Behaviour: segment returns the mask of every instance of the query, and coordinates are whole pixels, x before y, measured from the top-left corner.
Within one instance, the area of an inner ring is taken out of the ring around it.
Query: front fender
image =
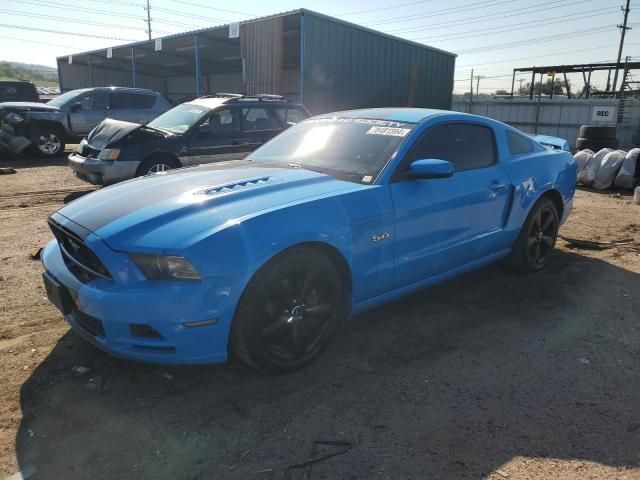
[[[174,244],[166,253],[185,254],[207,276],[252,274],[276,255],[296,245],[313,242],[326,245],[336,250],[344,259],[352,274],[354,300],[377,294],[390,288],[393,284],[393,242],[372,242],[373,236],[385,233],[393,234],[393,210],[388,186],[372,186],[367,188],[291,204],[260,212],[247,218],[231,220],[214,230],[207,230]]]

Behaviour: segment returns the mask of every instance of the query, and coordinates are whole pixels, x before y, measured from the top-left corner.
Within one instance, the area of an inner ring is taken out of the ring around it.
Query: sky
[[[491,93],[498,89],[510,90],[512,69],[537,65],[591,63],[616,60],[621,31],[615,26],[623,21],[622,6],[626,0],[353,0],[277,0],[268,2],[255,0],[214,1],[208,0],[150,0],[153,37],[224,24],[296,9],[302,7],[458,54],[456,61],[454,93],[469,92],[471,69],[480,76],[479,89],[480,93]],[[57,57],[147,39],[145,0],[85,0],[72,2],[61,0],[0,0],[0,59],[55,66]],[[633,29],[627,32],[623,55],[640,61],[640,0],[632,0],[628,23]],[[593,81],[603,89],[607,73],[594,74]],[[516,85],[530,81],[530,75],[516,76]],[[576,75],[569,81],[578,88],[582,86],[582,78]]]

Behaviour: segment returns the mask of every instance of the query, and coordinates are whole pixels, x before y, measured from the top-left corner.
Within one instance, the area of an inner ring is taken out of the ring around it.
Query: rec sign
[[[615,122],[615,106],[595,106],[592,110],[591,121],[598,122]]]

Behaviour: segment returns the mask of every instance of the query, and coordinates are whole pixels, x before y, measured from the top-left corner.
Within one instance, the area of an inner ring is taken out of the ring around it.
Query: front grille
[[[89,333],[94,336],[105,336],[105,332],[104,327],[102,321],[101,321],[78,310],[75,310],[73,316],[79,326]]]
[[[61,248],[63,255],[81,267],[96,275],[100,276],[111,280],[111,276],[106,268],[92,250],[79,237],[69,230],[51,219],[49,219],[49,225]]]

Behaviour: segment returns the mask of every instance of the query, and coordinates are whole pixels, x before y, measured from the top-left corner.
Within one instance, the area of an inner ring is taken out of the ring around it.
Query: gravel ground
[[[630,195],[578,191],[573,215],[560,233],[565,237],[603,241],[633,239],[633,243],[603,250],[572,248],[562,239],[550,267],[538,275],[517,275],[495,265],[367,313],[347,323],[318,361],[296,373],[275,377],[262,376],[237,363],[203,367],[164,367],[141,365],[109,357],[77,337],[48,302],[41,284],[41,265],[29,255],[51,237],[45,218],[63,203],[92,189],[71,176],[63,161],[13,160],[19,174],[0,177],[0,476],[37,471],[32,479],[363,479],[487,478],[492,479],[640,479],[640,274],[640,206],[632,204]],[[73,373],[74,365],[91,369],[84,374]],[[320,461],[299,466],[310,458]]]

